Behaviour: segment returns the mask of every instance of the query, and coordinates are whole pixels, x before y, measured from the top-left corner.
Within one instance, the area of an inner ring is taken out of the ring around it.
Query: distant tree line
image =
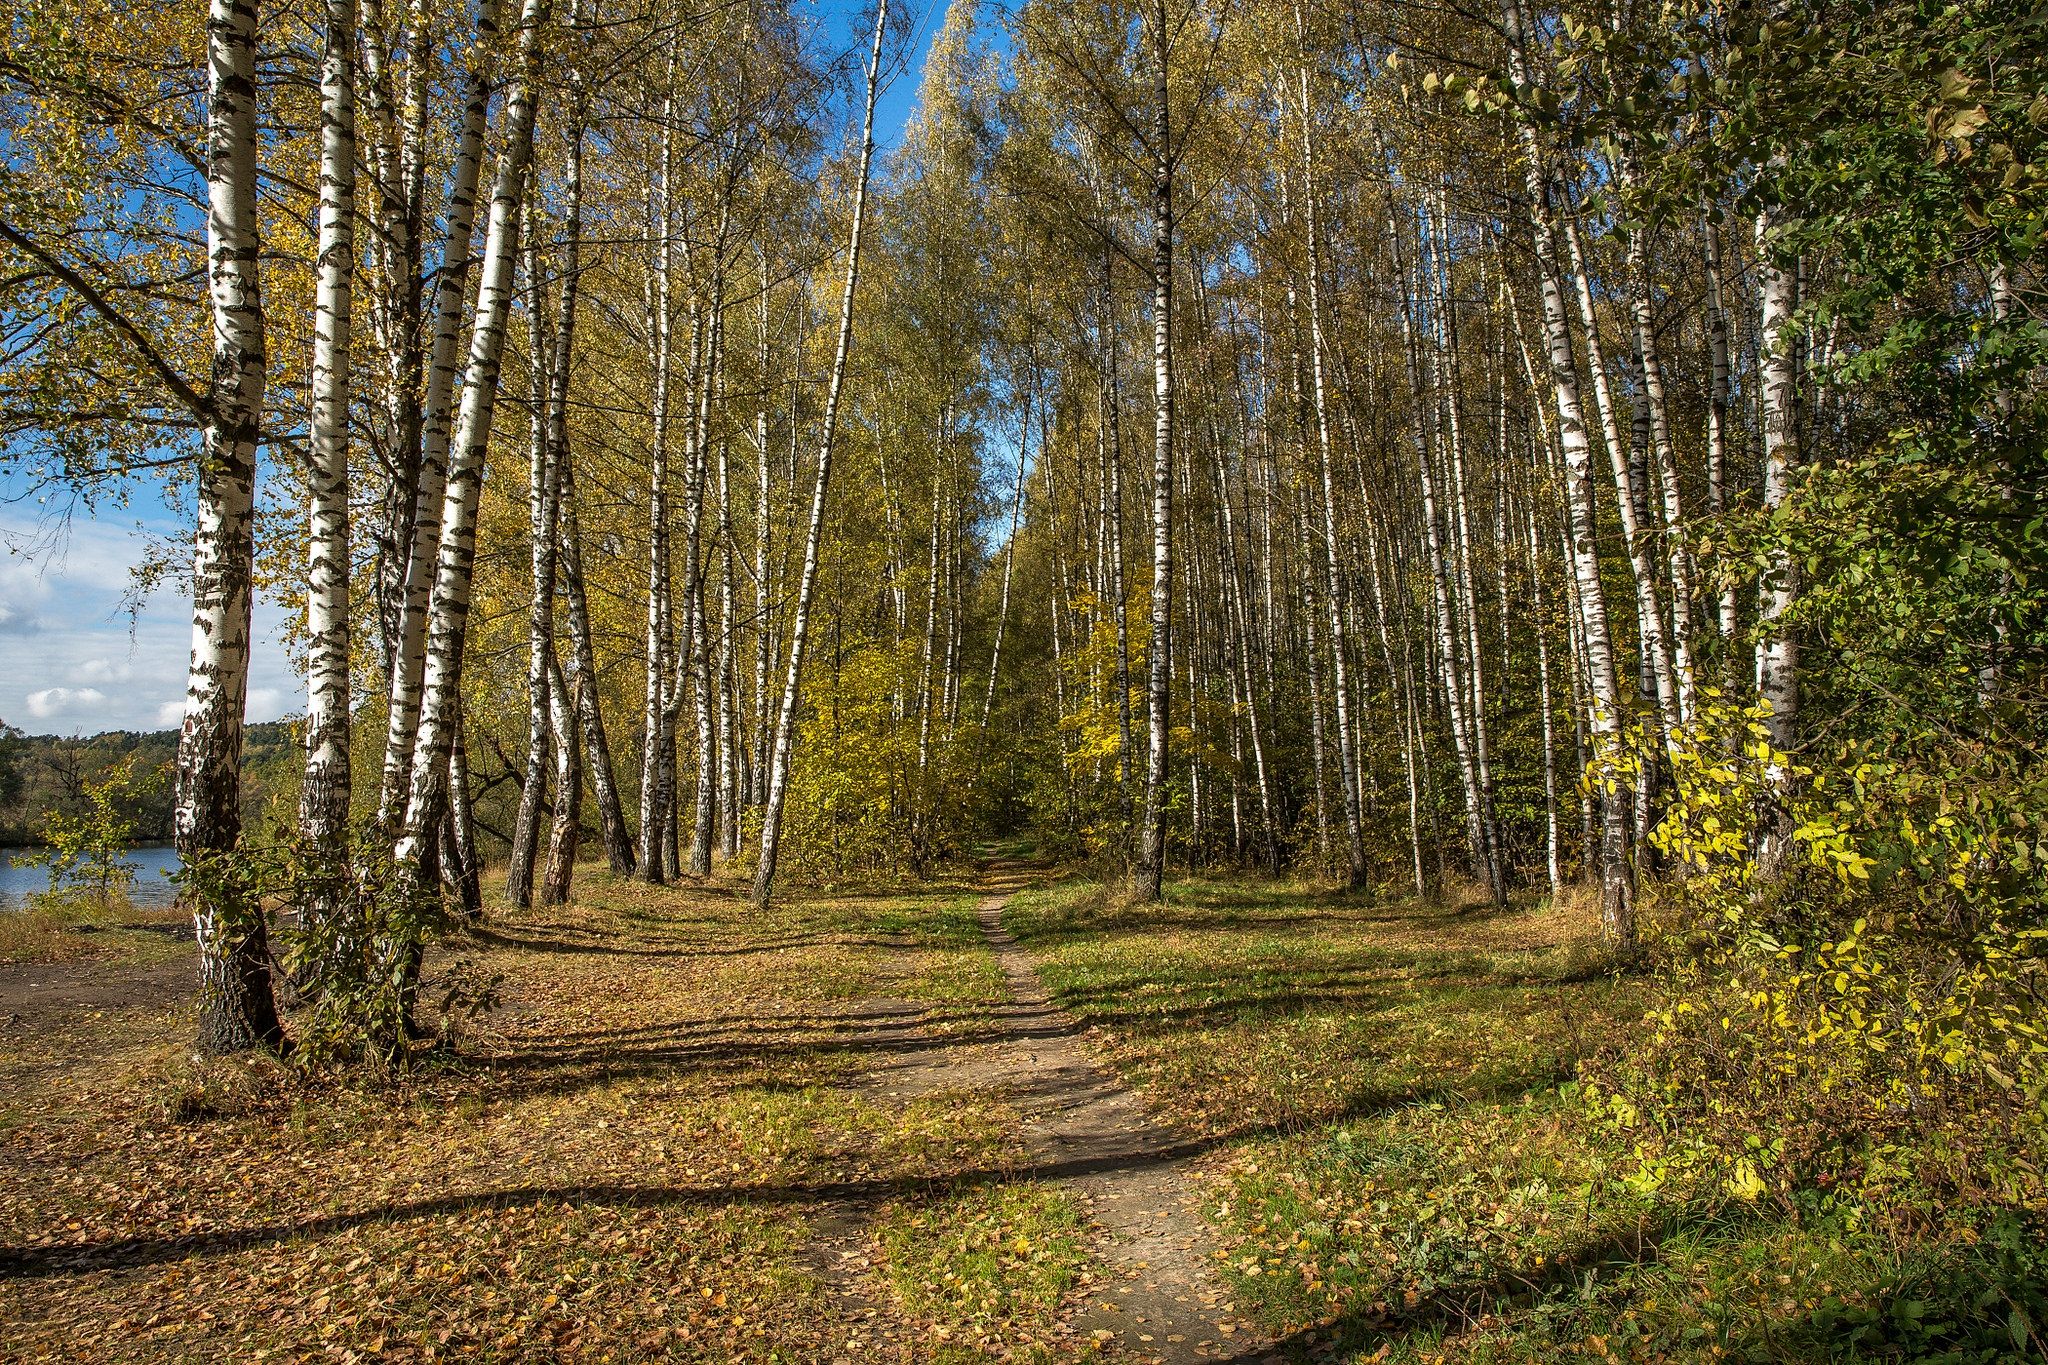
[[[25,735],[19,728],[0,722],[0,847],[24,847],[44,843],[46,822],[51,814],[75,818],[86,811],[86,789],[126,761],[132,760],[132,776],[121,804],[122,814],[134,822],[139,843],[169,843],[173,837],[171,784],[151,777],[168,772],[177,755],[178,731],[114,731],[92,736]],[[299,745],[290,722],[251,725],[242,759],[242,807],[245,824],[258,826],[272,808],[289,810],[300,778]]]

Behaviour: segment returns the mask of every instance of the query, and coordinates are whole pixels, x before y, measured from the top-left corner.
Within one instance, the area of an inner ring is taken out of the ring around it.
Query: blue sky
[[[133,572],[152,544],[178,535],[187,515],[166,505],[156,485],[137,486],[129,506],[78,507],[67,516],[54,518],[17,473],[0,471],[0,719],[33,734],[89,734],[112,729],[152,730],[175,727],[181,721],[190,632],[189,601],[181,584],[165,584],[133,604]],[[303,711],[304,687],[286,654],[281,607],[258,600],[248,717],[252,721],[274,720]],[[947,0],[891,0],[910,16],[914,41],[907,58],[877,101],[877,143],[884,152],[898,144],[916,106],[923,62],[945,17]],[[826,41],[865,42],[872,0],[813,0]]]

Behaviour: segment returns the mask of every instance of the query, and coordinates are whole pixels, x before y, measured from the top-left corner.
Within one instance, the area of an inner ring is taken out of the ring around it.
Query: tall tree
[[[193,565],[193,632],[185,713],[176,768],[174,825],[179,856],[188,868],[187,897],[195,916],[200,965],[199,1043],[204,1052],[223,1053],[280,1043],[263,909],[243,892],[229,865],[241,835],[240,772],[249,674],[254,550],[254,496],[267,374],[266,320],[261,289],[258,202],[257,12],[255,0],[212,0],[208,17],[207,220],[208,276],[212,315],[212,379],[208,389],[197,492],[198,516]]]

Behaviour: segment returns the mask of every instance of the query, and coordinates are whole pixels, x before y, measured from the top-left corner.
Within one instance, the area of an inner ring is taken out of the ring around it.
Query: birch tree
[[[832,369],[826,396],[803,560],[796,592],[787,667],[775,728],[753,896],[757,909],[765,913],[771,899],[799,697],[812,596],[815,589],[836,426],[853,336],[853,319],[869,178],[873,156],[873,128],[889,0],[877,0],[876,18],[866,72],[861,141],[854,191],[845,276]]]
[[[350,781],[351,638],[350,634],[349,415],[352,348],[356,148],[355,127],[357,16],[355,0],[331,0],[325,5],[320,110],[320,202],[308,470],[309,497],[307,626],[308,638],[306,741],[307,762],[298,815],[316,877],[303,912],[314,922],[334,917],[346,875]]]
[[[185,896],[194,914],[200,965],[199,1042],[202,1051],[217,1054],[280,1043],[283,1035],[274,1004],[264,912],[238,886],[228,864],[241,837],[240,770],[250,657],[255,487],[267,373],[266,322],[261,288],[257,193],[256,0],[211,0],[207,23],[208,105],[206,157],[208,282],[212,313],[212,378],[207,394],[196,498],[198,513],[192,575],[193,626],[186,706],[176,768],[174,823],[179,858],[189,869]]]

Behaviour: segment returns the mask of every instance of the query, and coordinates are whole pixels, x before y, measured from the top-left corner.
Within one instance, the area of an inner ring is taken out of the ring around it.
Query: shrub
[[[1641,1133],[1639,1184],[1682,1180],[1716,1198],[1790,1200],[1811,1195],[1858,1218],[1873,1212],[1933,1212],[1949,1201],[2011,1203],[2039,1197],[2038,1152],[2048,1094],[2048,1045],[2041,1034],[2048,928],[2043,866],[2048,825],[2048,780],[2015,758],[1951,744],[1934,763],[1926,753],[1877,753],[1854,743],[1810,768],[1769,745],[1760,711],[1716,704],[1700,725],[1668,746],[1672,799],[1652,838],[1675,868],[1658,892],[1651,952],[1666,987],[1640,1048],[1597,1080],[1594,1093],[1612,1121]],[[1800,860],[1777,882],[1762,878],[1753,852],[1760,823],[1788,793]]]

